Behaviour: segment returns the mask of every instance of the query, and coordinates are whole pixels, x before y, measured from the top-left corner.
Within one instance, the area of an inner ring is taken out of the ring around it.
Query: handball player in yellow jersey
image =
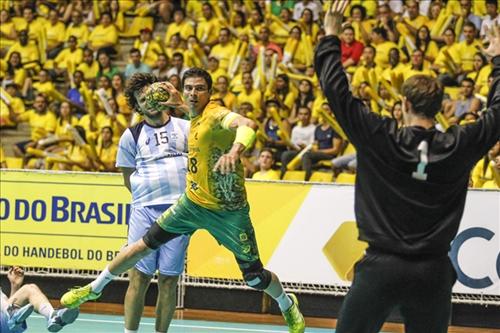
[[[117,276],[134,266],[137,261],[159,248],[164,243],[183,234],[192,234],[199,229],[205,229],[221,244],[233,253],[240,268],[244,279],[249,286],[265,292],[277,301],[289,328],[289,332],[305,332],[305,322],[299,309],[297,298],[292,294],[286,294],[277,276],[264,268],[260,259],[254,231],[250,218],[244,183],[243,167],[240,161],[240,154],[254,143],[256,124],[251,120],[232,112],[226,108],[210,101],[212,89],[212,79],[207,71],[197,68],[191,68],[182,77],[184,100],[171,84],[164,82],[163,87],[170,93],[170,98],[163,104],[189,114],[191,119],[191,128],[188,141],[188,168],[186,190],[179,200],[164,213],[160,217],[142,239],[125,247],[97,278],[85,287],[73,289],[61,297],[61,304],[71,308],[99,297],[104,287]],[[142,93],[147,94],[146,87]]]

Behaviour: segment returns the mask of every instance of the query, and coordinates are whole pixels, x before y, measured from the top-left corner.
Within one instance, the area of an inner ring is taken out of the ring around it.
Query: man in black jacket
[[[489,35],[490,45],[485,52],[493,58],[494,70],[494,81],[488,100],[488,109],[477,122],[463,127],[451,126],[445,134],[435,128],[434,116],[441,110],[443,91],[437,80],[424,75],[417,75],[407,80],[402,87],[405,127],[398,129],[396,120],[381,117],[371,112],[360,100],[352,96],[347,78],[342,67],[339,35],[344,12],[348,0],[333,2],[325,17],[326,36],[320,41],[315,53],[315,68],[325,95],[340,125],[357,150],[358,168],[355,189],[355,211],[360,239],[370,244],[362,260],[356,264],[353,283],[340,311],[337,332],[378,332],[392,309],[399,308],[406,326],[406,332],[446,332],[451,309],[451,291],[456,279],[456,273],[447,254],[458,229],[464,208],[470,171],[476,163],[500,137],[500,27],[495,27]]]

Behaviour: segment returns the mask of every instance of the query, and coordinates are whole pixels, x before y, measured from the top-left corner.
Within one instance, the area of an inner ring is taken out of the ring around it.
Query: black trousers
[[[366,255],[356,264],[354,278],[351,288],[342,304],[336,329],[336,333],[358,333],[379,332],[385,320],[393,309],[398,308],[404,320],[406,333],[446,333],[451,311],[451,297],[452,287],[456,280],[456,274],[448,256],[423,257],[403,256],[374,250],[369,248]]]

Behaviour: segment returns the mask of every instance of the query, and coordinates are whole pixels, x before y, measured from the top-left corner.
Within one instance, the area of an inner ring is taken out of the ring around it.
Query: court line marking
[[[203,329],[214,330],[230,331],[253,332],[278,333],[286,333],[289,331],[277,330],[250,329],[231,327],[223,327],[209,326],[191,325],[171,324],[170,327],[187,328]],[[86,322],[97,322],[104,323],[119,324],[123,325],[124,323],[123,321],[107,320],[91,319],[79,318],[75,321]],[[155,323],[141,322],[141,325],[155,326]],[[30,317],[46,319],[42,316],[33,315]]]

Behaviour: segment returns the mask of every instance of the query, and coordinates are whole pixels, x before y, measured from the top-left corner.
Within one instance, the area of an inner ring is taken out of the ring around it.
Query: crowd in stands
[[[14,156],[22,159],[22,168],[117,172],[114,163],[118,140],[125,129],[141,120],[127,104],[124,92],[128,78],[136,72],[152,72],[162,80],[168,80],[179,89],[182,75],[190,67],[203,67],[210,73],[214,82],[213,101],[256,121],[259,128],[254,149],[247,152],[243,161],[249,177],[264,180],[286,179],[320,181],[353,180],[356,168],[356,152],[337,123],[321,90],[313,66],[314,47],[323,36],[322,18],[331,1],[309,0],[217,0],[201,1],[173,0],[1,0],[0,5],[0,128],[16,128],[20,122],[29,122],[31,136],[13,147]],[[342,37],[342,62],[351,81],[352,90],[375,114],[396,119],[399,126],[404,126],[400,93],[401,84],[412,75],[423,74],[436,77],[445,87],[444,107],[435,122],[443,130],[452,125],[463,126],[476,121],[485,109],[486,99],[492,79],[492,65],[480,49],[488,43],[485,31],[494,24],[500,24],[498,0],[352,0],[346,14]],[[471,176],[471,187],[500,188],[500,142],[476,167]],[[0,156],[4,168],[6,157]]]

